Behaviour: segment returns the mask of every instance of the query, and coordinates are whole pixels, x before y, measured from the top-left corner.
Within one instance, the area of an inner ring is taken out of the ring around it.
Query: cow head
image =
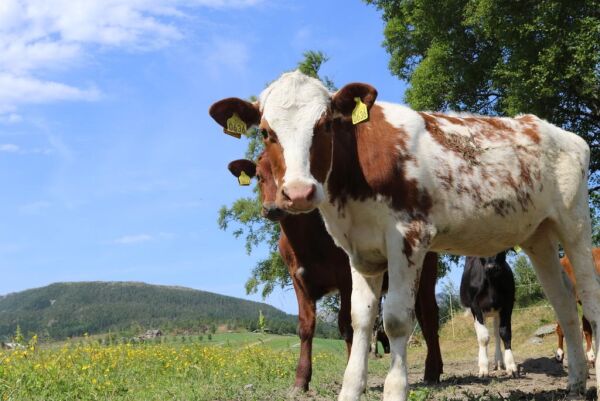
[[[482,265],[486,271],[494,270],[498,269],[506,264],[506,256],[507,252],[503,251],[493,256],[487,257],[480,257],[480,261]]]
[[[275,201],[277,191],[277,187],[271,169],[271,165],[269,159],[261,154],[256,165],[253,161],[245,159],[236,160],[229,163],[228,168],[231,173],[238,178],[243,172],[250,177],[256,177],[258,180],[260,195],[262,206],[261,213],[263,217],[273,221],[278,221],[285,217],[286,212],[276,206]]]
[[[333,94],[317,79],[305,75],[298,71],[283,74],[260,94],[258,105],[233,98],[225,99],[214,104],[210,110],[211,116],[224,128],[227,119],[235,113],[249,126],[257,124],[264,141],[266,154],[271,164],[271,168],[277,188],[276,205],[287,212],[296,213],[308,212],[318,207],[325,199],[324,186],[331,168],[335,119],[350,119],[359,98],[369,110],[377,98],[377,91],[369,85],[360,83],[349,84]]]

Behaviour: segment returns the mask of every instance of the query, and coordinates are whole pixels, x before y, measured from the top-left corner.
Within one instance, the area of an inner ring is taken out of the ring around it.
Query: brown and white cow
[[[595,365],[596,357],[593,348],[592,336],[593,336],[592,328],[587,318],[583,314],[581,319],[584,337],[586,344],[586,358],[590,364]],[[575,289],[577,295],[576,284],[576,280],[572,265],[567,257],[562,257],[560,261],[566,276]],[[560,323],[557,323],[556,330],[558,341],[558,347],[555,356],[558,362],[562,362],[564,358],[564,334],[560,325]],[[594,248],[592,251],[593,253],[597,274],[600,275],[600,248]],[[577,296],[578,302],[580,298]]]
[[[301,343],[294,387],[291,393],[308,390],[312,374],[312,341],[314,336],[316,323],[316,302],[326,294],[335,290],[339,291],[341,304],[338,316],[338,325],[340,333],[346,342],[348,355],[350,355],[353,331],[351,326],[350,303],[352,284],[350,265],[346,253],[336,245],[326,230],[318,209],[309,213],[293,215],[287,213],[275,205],[277,189],[272,173],[270,160],[263,153],[256,164],[252,161],[244,159],[232,161],[228,167],[232,174],[237,177],[244,173],[250,178],[257,177],[259,186],[263,217],[279,222],[281,230],[279,245],[280,254],[288,268],[298,302],[299,318],[299,335]],[[416,299],[416,314],[428,347],[425,364],[424,381],[432,383],[438,383],[443,369],[438,334],[438,309],[435,297],[435,288],[437,276],[437,254],[431,253],[426,257]]]
[[[332,95],[320,81],[295,71],[284,74],[265,89],[256,104],[230,98],[213,105],[217,121],[224,127],[234,113],[249,125],[259,125],[278,186],[277,205],[291,213],[304,213],[319,208],[329,233],[348,254],[352,268],[353,287],[351,301],[354,334],[351,354],[345,373],[339,400],[358,400],[366,385],[369,340],[384,271],[389,273],[389,290],[384,307],[384,326],[391,343],[392,363],[384,384],[383,400],[407,400],[407,381],[406,346],[414,317],[414,299],[424,257],[429,250],[463,255],[488,256],[519,243],[532,260],[539,278],[565,332],[569,353],[569,387],[572,392],[584,392],[587,372],[574,296],[562,283],[557,249],[560,241],[573,264],[584,312],[595,329],[600,321],[600,280],[593,267],[587,185],[589,148],[583,139],[531,115],[514,118],[496,118],[417,112],[400,105],[375,101],[378,93],[372,86],[360,83],[349,84]],[[367,106],[369,120],[355,125],[351,116],[362,104]]]

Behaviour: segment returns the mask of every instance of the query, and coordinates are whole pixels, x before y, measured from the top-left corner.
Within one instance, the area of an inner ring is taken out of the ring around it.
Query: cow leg
[[[415,307],[417,319],[427,345],[427,355],[425,363],[424,381],[427,383],[438,383],[443,372],[443,363],[440,349],[438,332],[439,328],[439,311],[435,296],[435,288],[437,276],[437,255],[434,253],[428,253],[425,258],[423,265]]]
[[[521,245],[531,260],[547,297],[554,309],[565,336],[569,353],[568,361],[569,383],[569,391],[573,393],[582,393],[585,389],[585,385],[587,378],[587,368],[583,351],[581,334],[578,324],[577,308],[574,293],[563,282],[558,253],[558,245],[548,223],[543,223],[531,237]]]
[[[561,241],[568,257],[573,267],[577,285],[577,292],[583,307],[583,314],[589,322],[594,333],[597,347],[600,341],[600,277],[596,272],[594,260],[592,255],[591,238],[591,228],[589,216],[589,209],[587,201],[587,196],[580,204],[581,217],[573,220],[570,227],[566,225],[570,232],[561,232]],[[571,359],[571,350],[568,332],[565,330],[567,345],[569,352],[569,363]],[[600,374],[596,374],[597,390],[597,395],[600,396]],[[578,350],[582,350],[580,332],[578,329],[578,333],[579,345]],[[596,352],[596,356],[595,366],[600,366],[599,360],[600,356]],[[585,382],[584,380],[581,390],[585,390]],[[586,365],[585,359],[581,362]],[[565,328],[561,320],[561,325]]]
[[[499,314],[495,314],[493,318],[494,327],[495,343],[495,357],[494,370],[500,370],[505,368],[504,359],[502,353],[500,341],[501,341],[500,332],[500,318]],[[506,343],[505,346],[506,349]]]
[[[564,359],[564,334],[561,327],[559,323],[557,323],[556,328],[556,332],[558,340],[557,350],[555,356],[555,357],[557,361],[562,363]]]
[[[504,361],[506,368],[506,373],[515,377],[518,373],[517,369],[512,352],[511,345],[512,336],[511,325],[512,305],[510,305],[500,311],[499,320],[499,334],[503,342],[504,347],[505,351],[504,356]]]
[[[296,372],[296,376],[295,383],[290,395],[294,395],[300,391],[307,391],[308,389],[312,374],[312,343],[314,335],[316,323],[316,305],[314,300],[306,293],[302,284],[293,279],[294,288],[296,293],[299,309],[299,328],[298,332],[300,339],[300,354]]]
[[[425,253],[419,250],[412,249],[411,262],[410,266],[407,258],[399,247],[394,247],[390,244],[388,248],[388,266],[389,288],[384,307],[384,328],[390,342],[391,354],[391,367],[384,383],[383,401],[406,401],[408,396],[407,343],[414,326],[414,314],[415,298],[418,287],[418,283]]]
[[[487,354],[487,348],[489,341],[489,335],[487,327],[485,325],[485,319],[482,312],[478,309],[473,306],[471,308],[474,318],[474,325],[478,343],[479,348],[478,359],[479,372],[478,377],[487,377],[489,374],[489,366]]]
[[[582,323],[584,336],[586,344],[586,355],[588,362],[594,366],[595,364],[595,352],[594,354],[592,339],[593,335],[592,328],[588,320],[582,315]]]
[[[342,387],[338,399],[340,401],[358,401],[366,386],[369,345],[373,327],[375,315],[381,291],[383,277],[383,273],[372,277],[364,276],[353,267],[351,268],[353,285],[351,300],[351,311],[353,331],[352,351],[345,372]]]
[[[348,359],[351,352],[353,333],[351,317],[351,288],[346,289],[340,289],[340,309],[338,315],[338,326],[340,333],[346,344],[347,354]]]

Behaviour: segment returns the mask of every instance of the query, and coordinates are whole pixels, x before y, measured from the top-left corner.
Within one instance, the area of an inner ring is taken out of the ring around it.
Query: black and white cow
[[[511,316],[515,299],[515,283],[512,271],[506,260],[506,251],[491,257],[466,257],[464,272],[461,280],[460,291],[461,303],[471,310],[474,320],[474,324],[479,346],[479,377],[488,377],[488,366],[487,347],[489,340],[489,335],[485,323],[485,317],[494,317],[495,350],[495,369],[506,369],[507,373],[514,376],[518,373],[511,349]],[[500,340],[501,338],[505,348],[504,359],[501,351]]]

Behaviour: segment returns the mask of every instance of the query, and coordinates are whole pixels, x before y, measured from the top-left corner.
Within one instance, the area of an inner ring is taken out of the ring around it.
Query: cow
[[[406,400],[408,393],[406,347],[414,316],[414,300],[424,258],[428,251],[463,255],[490,256],[518,243],[529,257],[563,328],[569,351],[569,391],[575,393],[585,392],[587,369],[579,330],[576,325],[577,311],[574,295],[563,285],[557,249],[560,242],[572,262],[585,315],[594,328],[600,321],[600,281],[593,267],[587,181],[590,149],[583,139],[532,115],[521,115],[514,118],[415,111],[405,106],[376,101],[377,89],[365,83],[351,83],[332,94],[318,79],[293,71],[282,75],[268,86],[255,104],[238,98],[226,98],[211,105],[211,115],[223,128],[258,127],[271,163],[277,186],[276,205],[292,214],[308,213],[318,208],[335,243],[347,252],[352,270],[351,314],[354,332],[351,353],[344,375],[338,401],[358,400],[366,386],[369,342],[384,273],[389,273],[389,288],[384,307],[384,326],[391,343],[391,366],[384,383],[383,397],[385,401]],[[244,124],[227,124],[238,119]]]
[[[594,366],[596,361],[592,343],[593,331],[591,325],[585,315],[582,315],[582,325],[584,337],[586,344],[586,356],[589,363]],[[559,260],[562,266],[566,277],[574,289],[576,286],[576,281],[572,264],[567,257],[564,257]],[[558,338],[558,345],[555,357],[558,362],[563,362],[564,356],[564,334],[560,325],[557,321],[556,331]],[[600,248],[595,248],[592,250],[594,258],[596,271],[599,276],[600,274]],[[581,303],[579,298],[576,291],[576,296],[579,303]]]
[[[465,264],[460,286],[460,298],[463,306],[470,309],[474,319],[474,325],[479,347],[478,363],[479,367],[479,377],[487,377],[489,372],[487,352],[487,347],[489,340],[489,335],[485,323],[485,317],[493,317],[494,323],[495,347],[495,370],[505,369],[509,375],[516,376],[518,372],[511,349],[511,317],[515,299],[515,283],[512,271],[506,260],[506,252],[501,252],[491,257],[466,257]],[[505,352],[503,357],[500,344],[500,338],[504,344]]]
[[[301,340],[300,354],[292,394],[308,390],[312,372],[312,343],[316,322],[316,302],[326,294],[338,289],[340,296],[340,309],[338,315],[338,325],[340,333],[346,342],[348,357],[350,353],[353,333],[350,312],[350,298],[352,285],[349,261],[345,252],[337,246],[326,230],[322,218],[317,210],[304,214],[292,215],[275,206],[276,187],[268,157],[261,154],[256,164],[246,158],[230,162],[228,168],[233,175],[239,178],[244,173],[248,178],[257,177],[262,207],[261,212],[263,217],[279,223],[281,230],[279,242],[279,251],[288,269],[298,302],[299,316],[299,336]],[[438,383],[443,369],[438,333],[438,308],[435,298],[435,287],[437,276],[437,255],[432,253],[428,255],[424,264],[423,275],[419,288],[416,301],[417,318],[422,328],[428,349],[425,366],[424,381],[432,383]]]

